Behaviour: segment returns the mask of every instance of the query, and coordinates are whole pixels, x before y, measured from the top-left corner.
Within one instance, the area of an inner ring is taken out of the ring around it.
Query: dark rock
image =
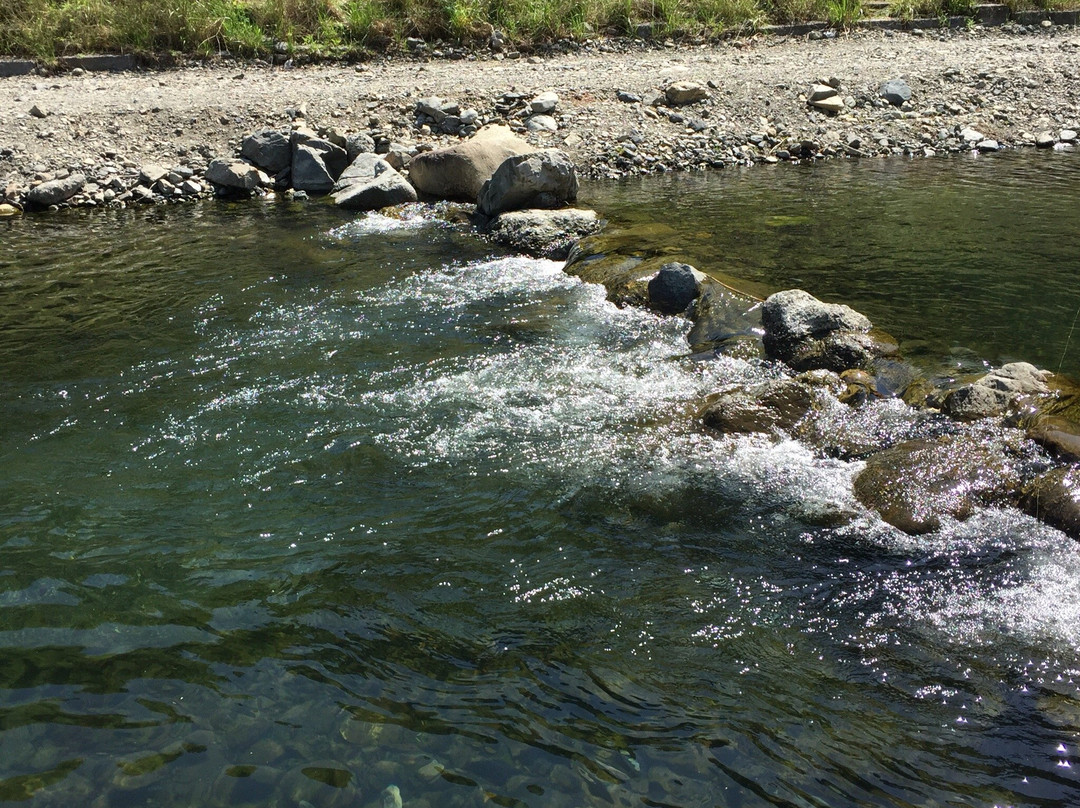
[[[650,306],[664,314],[679,314],[685,312],[700,294],[699,283],[705,276],[687,263],[672,262],[662,266],[657,273],[648,283],[648,293]]]
[[[1021,508],[1030,515],[1062,531],[1074,539],[1080,539],[1080,469],[1074,466],[1053,469],[1037,477],[1026,486],[1019,503]]]
[[[318,137],[312,130],[302,128],[293,131],[290,138],[293,160],[294,189],[303,190],[313,190],[308,188],[302,188],[295,183],[297,172],[296,161],[299,148],[305,146],[318,155],[319,161],[325,171],[331,178],[331,183],[337,179],[348,164],[348,156],[346,150],[326,139]]]
[[[42,183],[31,189],[27,194],[26,200],[29,205],[36,207],[47,207],[58,204],[70,198],[80,191],[86,183],[86,177],[81,174],[72,174],[67,177]]]
[[[574,164],[564,152],[553,148],[528,154],[514,156],[506,159],[483,186],[478,199],[478,209],[482,214],[490,217],[506,211],[530,208],[556,208],[577,198],[578,183]]]
[[[910,86],[902,79],[892,79],[882,84],[879,91],[880,96],[889,103],[895,106],[900,106],[911,99],[912,93]]]
[[[1020,478],[1016,465],[999,443],[968,434],[956,434],[908,441],[872,455],[866,461],[866,466],[853,481],[856,498],[867,507],[878,512],[885,521],[911,535],[938,530],[944,518],[965,519],[979,505],[1001,501],[1018,488]]]
[[[292,158],[292,151],[289,138],[281,132],[270,130],[265,130],[247,136],[243,139],[241,147],[241,155],[257,167],[273,175],[290,166]]]
[[[567,257],[573,245],[578,239],[599,231],[604,223],[593,210],[571,209],[557,210],[532,210],[512,211],[501,214],[489,225],[489,233],[496,242],[504,246],[538,257],[561,260]]]
[[[345,147],[347,156],[348,163],[351,164],[359,154],[375,153],[376,147],[374,139],[369,135],[365,133],[357,133],[346,136],[346,143]]]
[[[311,193],[330,193],[336,181],[328,169],[323,159],[323,153],[307,145],[299,145],[293,152],[292,168],[291,175],[293,188]]]

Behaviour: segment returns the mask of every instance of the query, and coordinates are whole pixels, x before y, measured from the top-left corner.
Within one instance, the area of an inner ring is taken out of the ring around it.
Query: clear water
[[[692,417],[702,397],[726,382],[759,379],[777,370],[741,360],[691,361],[680,322],[613,306],[551,262],[502,256],[430,217],[349,219],[317,206],[211,206],[52,216],[0,223],[0,801],[46,806],[383,806],[383,789],[394,783],[408,808],[475,806],[1057,806],[1080,803],[1080,555],[1074,542],[1012,510],[987,510],[929,537],[906,538],[859,508],[850,489],[858,464],[820,458],[796,443],[707,437]],[[888,403],[861,416],[882,425],[906,418]]]
[[[663,223],[670,231],[650,238],[677,246],[693,264],[727,274],[735,284],[761,296],[797,286],[828,300],[848,303],[901,340],[906,356],[919,363],[969,367],[973,364],[1027,361],[1080,378],[1080,341],[1071,327],[1080,311],[1080,293],[1073,275],[1080,257],[1075,234],[1080,231],[1080,154],[1013,152],[926,160],[891,159],[761,166],[748,170],[630,181],[588,189],[589,200],[620,226]]]

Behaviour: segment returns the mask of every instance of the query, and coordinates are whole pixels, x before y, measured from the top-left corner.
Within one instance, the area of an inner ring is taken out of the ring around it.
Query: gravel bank
[[[542,57],[507,58],[502,54],[474,54],[464,58],[402,57],[358,65],[323,65],[299,68],[227,61],[156,71],[111,74],[76,71],[49,76],[33,75],[0,79],[0,182],[9,199],[18,199],[35,183],[78,172],[101,190],[130,188],[146,165],[199,173],[213,156],[236,155],[243,135],[264,128],[287,129],[301,116],[310,127],[371,134],[377,143],[421,150],[456,142],[457,136],[429,132],[416,117],[416,101],[434,95],[479,112],[481,123],[506,119],[536,144],[564,148],[587,178],[846,155],[915,154],[1037,145],[1068,148],[1080,124],[1080,32],[1074,26],[1007,27],[988,29],[901,32],[871,31],[823,39],[758,36],[698,46],[621,42],[566,46]],[[527,132],[521,112],[529,98],[543,91],[557,92],[556,131]],[[668,106],[662,90],[679,81],[702,84],[709,98],[681,106]],[[830,81],[843,105],[835,114],[807,104],[812,84]],[[882,83],[902,78],[911,89],[911,100],[897,107],[880,96]]]

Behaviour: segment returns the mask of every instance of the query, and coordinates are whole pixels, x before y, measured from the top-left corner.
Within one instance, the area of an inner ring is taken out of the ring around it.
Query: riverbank
[[[429,53],[362,63],[291,68],[250,61],[199,62],[161,71],[111,73],[82,71],[0,78],[0,181],[8,199],[19,199],[33,184],[80,171],[101,189],[131,188],[147,166],[201,172],[213,157],[236,155],[243,135],[262,129],[289,127],[302,118],[309,127],[370,135],[377,143],[414,152],[458,142],[460,136],[441,133],[417,119],[417,100],[434,96],[477,111],[479,124],[506,121],[534,144],[565,149],[584,177],[606,177],[852,155],[930,155],[969,150],[1044,145],[1068,147],[1080,125],[1080,99],[1075,80],[1080,71],[1080,34],[1074,26],[1006,26],[988,29],[897,32],[867,31],[831,38],[755,36],[699,46],[603,40],[543,56],[512,58],[498,52],[454,60]],[[530,131],[515,99],[553,90],[560,100],[547,128]],[[706,97],[684,105],[669,104],[662,91],[679,81],[699,84]],[[833,113],[807,104],[813,84],[832,84],[842,105]],[[898,106],[881,96],[881,84],[901,78],[911,90],[911,99]]]

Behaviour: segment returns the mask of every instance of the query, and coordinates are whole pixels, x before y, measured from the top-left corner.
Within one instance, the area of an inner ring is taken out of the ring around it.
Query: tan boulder
[[[471,138],[457,145],[417,155],[409,164],[409,178],[416,190],[427,197],[475,202],[484,183],[508,157],[535,152],[536,148],[513,134],[508,126],[492,125],[484,128]]]

